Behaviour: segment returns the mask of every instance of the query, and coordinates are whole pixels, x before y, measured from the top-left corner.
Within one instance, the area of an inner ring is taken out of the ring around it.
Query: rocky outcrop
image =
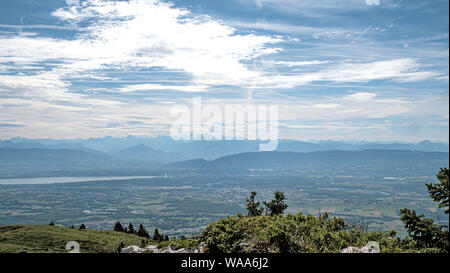
[[[120,253],[205,253],[206,246],[203,242],[198,248],[191,249],[181,248],[177,248],[173,246],[161,247],[156,246],[158,245],[150,245],[144,248],[141,248],[135,245],[129,246],[121,249]],[[364,246],[360,248],[351,246],[343,249],[339,252],[344,253],[380,253],[380,248],[378,242],[370,242]]]
[[[378,243],[373,241],[370,242],[365,245],[365,246],[360,248],[356,247],[352,247],[352,246],[345,248],[340,251],[342,253],[380,253],[380,247]]]
[[[198,248],[191,249],[181,248],[176,248],[172,246],[164,247],[159,247],[156,245],[150,245],[144,248],[141,248],[135,245],[129,246],[121,249],[120,253],[204,253],[205,251],[205,244],[200,244]]]

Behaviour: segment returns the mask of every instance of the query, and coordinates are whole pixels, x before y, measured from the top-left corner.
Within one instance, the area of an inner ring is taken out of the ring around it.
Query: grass
[[[33,253],[64,253],[69,251],[64,248],[69,241],[75,241],[79,244],[81,253],[109,253],[116,252],[120,243],[123,242],[125,246],[134,245],[140,245],[143,238],[133,235],[120,232],[110,231],[84,230],[67,228],[56,226],[34,226],[13,225],[9,226],[0,226],[0,253],[26,252]]]

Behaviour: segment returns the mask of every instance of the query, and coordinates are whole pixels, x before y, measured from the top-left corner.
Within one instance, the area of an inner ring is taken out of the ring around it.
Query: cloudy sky
[[[151,136],[168,135],[171,122],[170,109],[173,105],[191,103],[193,97],[201,96],[203,103],[230,104],[270,104],[279,106],[279,137],[308,140],[420,141],[426,139],[449,142],[449,114],[449,2],[436,0],[244,0],[211,1],[207,0],[134,0],[126,1],[76,0],[0,0],[0,138],[20,137],[37,138],[66,138],[139,135]]]

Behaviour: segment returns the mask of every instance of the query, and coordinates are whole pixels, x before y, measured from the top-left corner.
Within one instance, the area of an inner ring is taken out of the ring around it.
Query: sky
[[[204,104],[232,104],[275,105],[279,106],[279,137],[286,139],[312,140],[393,141],[414,142],[426,139],[449,143],[449,2],[441,0],[237,0],[218,1],[198,0],[133,0],[125,1],[79,0],[0,0],[0,140],[15,137],[38,138],[78,138],[133,135],[142,136],[168,135],[173,118],[169,115],[172,106],[182,104],[191,105],[193,97],[201,97]]]

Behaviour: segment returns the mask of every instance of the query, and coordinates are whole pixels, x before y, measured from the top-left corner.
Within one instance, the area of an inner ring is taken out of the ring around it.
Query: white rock
[[[182,248],[177,250],[176,249],[175,253],[188,253],[185,248]]]
[[[133,245],[125,248],[123,248],[121,249],[121,253],[141,253],[145,250],[135,245]]]
[[[129,246],[125,248],[122,248],[121,253],[203,253],[206,246],[207,245],[203,243],[201,244],[200,244],[198,248],[190,249],[182,248],[178,249],[174,247],[169,245],[167,248],[160,248],[159,249],[157,245],[149,245],[144,248],[141,248],[135,245]]]
[[[145,248],[145,249],[153,251],[158,251],[158,247],[155,245],[150,245]]]
[[[373,241],[370,242],[365,245],[365,246],[360,248],[356,247],[352,247],[352,246],[345,248],[340,251],[342,253],[380,253],[380,247],[378,243]]]

